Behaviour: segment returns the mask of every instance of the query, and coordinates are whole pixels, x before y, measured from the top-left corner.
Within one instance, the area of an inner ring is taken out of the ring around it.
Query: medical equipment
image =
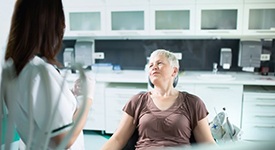
[[[213,137],[216,141],[218,143],[226,143],[231,142],[240,141],[241,139],[242,132],[240,128],[239,128],[233,124],[231,124],[227,115],[225,112],[225,107],[222,112],[218,113],[210,124],[210,129]]]
[[[51,137],[51,132],[52,134],[51,127],[52,119],[57,110],[58,102],[54,108],[50,107],[47,108],[52,108],[47,116],[40,116],[48,120],[48,123],[43,130],[43,132],[39,133],[39,136],[35,137],[39,147],[31,147],[33,136],[34,120],[30,119],[29,125],[28,136],[28,141],[24,144],[26,144],[26,149],[41,149],[43,150],[48,149],[49,141]],[[79,71],[80,78],[83,82],[81,84],[83,91],[83,102],[78,110],[80,110],[72,127],[66,135],[63,140],[58,146],[55,150],[64,149],[76,128],[76,124],[78,124],[85,110],[85,105],[87,98],[88,91],[87,87],[87,78],[84,72],[82,65],[78,64],[74,64],[73,68]],[[3,65],[3,69],[1,75],[1,93],[0,109],[1,117],[5,116],[3,108],[4,108],[4,99],[9,95],[4,92],[5,86],[9,86],[9,82],[16,79],[15,76],[15,70],[13,67],[13,62],[10,60]],[[14,108],[14,101],[7,101],[7,106],[9,106],[8,113],[8,122],[7,129],[6,133],[5,150],[10,150],[12,141],[14,123],[13,120],[16,114],[13,112]],[[51,85],[48,81],[49,75],[45,65],[40,65],[36,67],[38,67],[40,71],[39,72],[41,76],[41,80],[44,80],[45,86],[45,92],[49,99],[51,94],[50,91]],[[30,118],[33,118],[33,108],[32,106],[33,102],[31,98],[29,101],[29,115]],[[61,85],[61,89],[63,90],[67,73],[66,71],[64,79]],[[2,133],[2,123],[0,126],[0,133]],[[52,106],[51,101],[46,105]],[[61,94],[61,90],[58,98],[60,98]],[[14,88],[16,92],[16,87],[14,87]],[[33,87],[27,87],[31,89]],[[0,136],[0,141],[2,140]]]

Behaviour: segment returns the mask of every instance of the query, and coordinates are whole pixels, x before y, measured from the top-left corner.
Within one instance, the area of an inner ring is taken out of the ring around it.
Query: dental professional
[[[22,141],[28,146],[27,149],[36,150],[43,149],[45,142],[48,140],[47,149],[56,149],[73,127],[76,128],[63,149],[78,150],[83,150],[84,146],[83,129],[93,100],[95,80],[88,78],[87,83],[88,89],[86,102],[83,106],[84,111],[77,125],[75,123],[76,117],[79,113],[77,99],[66,83],[64,83],[64,79],[57,70],[55,66],[60,66],[60,63],[55,58],[61,48],[65,25],[65,21],[62,0],[17,0],[15,4],[8,40],[5,56],[5,63],[13,62],[10,66],[5,68],[14,70],[14,76],[3,76],[1,87],[3,95],[1,95],[4,100],[9,112],[14,112],[13,120],[17,131]],[[74,93],[83,93],[81,88],[74,88]],[[52,118],[48,118],[52,110],[56,110]],[[75,87],[79,87],[82,80],[77,80]],[[52,122],[49,127],[50,131],[45,131],[49,122]],[[41,72],[41,65],[44,69],[44,72]],[[46,139],[45,135],[49,135],[49,139]]]

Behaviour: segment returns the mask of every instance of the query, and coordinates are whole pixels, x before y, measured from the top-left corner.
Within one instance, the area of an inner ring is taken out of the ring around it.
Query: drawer
[[[259,114],[254,113],[244,112],[243,115],[242,120],[243,124],[250,123],[261,123],[274,124],[275,126],[275,114],[273,113],[268,113],[270,114],[264,113],[257,113]]]
[[[109,110],[107,110],[105,114],[106,114],[106,117],[110,117],[121,118],[121,116],[122,116],[124,112],[122,111],[122,107],[121,109]]]
[[[86,122],[84,129],[89,130],[105,130],[105,122],[104,115],[98,115],[96,118],[92,117],[91,118],[89,117]]]
[[[268,102],[272,102],[272,100],[275,104],[275,94],[267,93],[245,93],[244,96],[244,102],[251,101],[257,101]]]
[[[259,114],[257,113],[269,115],[271,114],[275,114],[275,101],[272,100],[268,101],[259,100],[257,101],[244,101],[243,106],[243,111],[244,113],[253,114]]]
[[[260,140],[267,141],[274,141],[275,137],[275,125],[265,124],[247,124],[242,127],[243,132],[242,139],[249,140],[257,140],[262,141]]]
[[[106,118],[105,127],[105,132],[108,133],[114,133],[118,126],[120,122],[120,119],[122,118]]]
[[[196,88],[196,92],[214,92],[212,91],[219,93],[225,93],[227,95],[231,93],[237,94],[242,93],[243,87],[240,85],[230,85],[214,84],[207,84],[205,85],[196,85],[195,90]]]
[[[103,105],[97,106],[98,105],[94,105],[90,108],[90,112],[88,113],[100,114],[104,114],[105,110],[104,112],[104,105],[102,106]]]

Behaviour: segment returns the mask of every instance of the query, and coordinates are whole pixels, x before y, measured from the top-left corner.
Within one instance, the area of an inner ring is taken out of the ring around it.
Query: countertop
[[[275,78],[274,74],[270,74],[267,76],[263,76],[256,73],[246,72],[220,72],[214,73],[210,71],[187,71],[183,72],[179,72],[179,83],[183,83],[206,84],[232,84],[255,85],[266,85],[275,86]],[[91,76],[95,78],[97,82],[101,82],[134,83],[147,83],[148,81],[148,77],[145,71],[137,70],[123,70],[121,71],[115,71],[99,72],[87,71],[86,73]],[[67,80],[74,80],[78,77],[78,73],[74,74],[68,73],[67,77]],[[62,74],[64,75],[65,70],[61,70]]]

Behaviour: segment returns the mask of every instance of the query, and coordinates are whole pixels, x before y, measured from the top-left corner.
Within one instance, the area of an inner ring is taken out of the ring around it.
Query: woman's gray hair
[[[153,51],[150,56],[150,58],[155,57],[153,56],[161,55],[165,56],[168,60],[171,66],[174,67],[175,67],[179,69],[179,62],[175,55],[171,52],[167,50],[163,49],[158,49],[154,51]]]

